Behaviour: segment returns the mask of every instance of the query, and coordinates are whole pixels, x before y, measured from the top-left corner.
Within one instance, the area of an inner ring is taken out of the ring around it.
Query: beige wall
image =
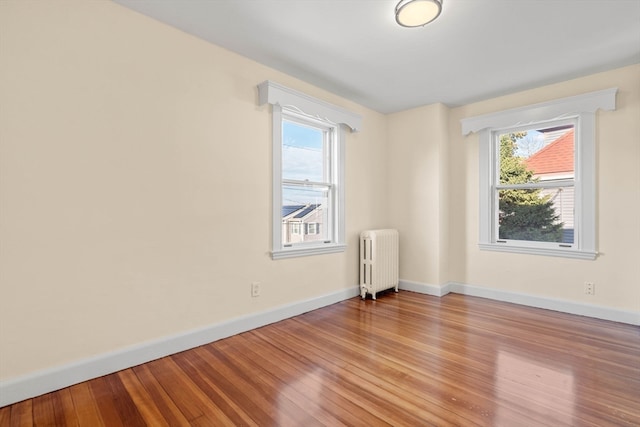
[[[0,379],[10,378],[291,303],[356,286],[358,282],[358,233],[367,228],[396,227],[402,235],[401,279],[436,285],[452,281],[630,310],[640,310],[639,262],[640,156],[640,66],[634,66],[449,110],[440,104],[384,116],[135,13],[110,2],[0,1],[0,354]],[[598,236],[602,255],[595,262],[478,251],[477,135],[461,136],[459,119],[614,86],[620,87],[617,112],[598,113]],[[364,115],[363,130],[347,137],[347,253],[271,261],[269,254],[271,243],[271,117],[268,106],[258,107],[256,85],[268,78]],[[596,282],[596,296],[586,297],[581,289],[583,280]],[[250,298],[250,282],[262,282],[262,297]]]
[[[107,1],[44,2],[2,1],[0,5],[0,342],[0,378],[5,379],[302,300],[358,286],[358,234],[363,229],[387,226],[386,203],[379,190],[386,186],[386,120],[383,116]],[[269,254],[271,244],[271,116],[269,106],[257,106],[257,83],[270,79],[364,115],[363,131],[347,135],[347,243],[347,253],[272,261]],[[250,298],[250,282],[262,282],[262,296]]]
[[[448,203],[446,159],[448,154],[448,137],[447,132],[448,108],[441,104],[435,104],[394,114],[388,115],[389,175],[388,196],[391,225],[400,232],[400,277],[404,280],[435,285],[444,284],[447,280],[447,268],[448,218],[446,210]]]
[[[617,309],[640,312],[640,215],[636,214],[640,207],[640,64],[452,109],[437,104],[388,115],[390,223],[401,231],[401,279],[428,285],[442,285],[451,282]],[[600,255],[595,261],[483,251],[478,250],[478,134],[462,137],[460,119],[603,89],[619,87],[616,112],[597,112],[597,190],[598,194],[597,233]],[[584,281],[596,283],[596,294],[588,297],[584,293]]]
[[[469,105],[451,110],[449,131],[451,152],[448,161],[451,184],[451,245],[449,255],[451,266],[451,281],[534,295],[639,312],[640,306],[640,159],[640,66],[636,65]],[[481,251],[477,247],[478,223],[478,134],[473,134],[463,138],[459,119],[608,88],[619,87],[616,112],[597,112],[597,233],[599,257],[594,261]],[[584,294],[584,281],[596,282],[596,293],[593,297]]]

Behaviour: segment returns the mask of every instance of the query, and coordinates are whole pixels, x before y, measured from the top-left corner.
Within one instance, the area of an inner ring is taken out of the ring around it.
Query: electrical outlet
[[[252,282],[251,287],[251,295],[252,297],[256,297],[260,296],[260,292],[261,290],[260,286],[260,282]]]
[[[585,282],[584,285],[584,291],[586,295],[594,295],[595,293],[595,284],[592,282]]]

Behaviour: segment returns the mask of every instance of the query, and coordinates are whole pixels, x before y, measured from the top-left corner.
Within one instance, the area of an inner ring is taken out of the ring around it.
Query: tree
[[[550,195],[542,195],[540,189],[499,190],[499,239],[538,241],[561,242],[563,223],[558,222],[559,217],[555,212]],[[519,132],[500,135],[500,184],[524,184],[538,181],[533,178],[534,173],[526,167],[522,158],[515,155],[518,145],[518,140],[526,138],[527,132]]]
[[[517,141],[517,145],[515,155],[526,158],[528,158],[540,150],[545,146],[545,138],[543,133],[537,132],[522,132],[526,135]]]

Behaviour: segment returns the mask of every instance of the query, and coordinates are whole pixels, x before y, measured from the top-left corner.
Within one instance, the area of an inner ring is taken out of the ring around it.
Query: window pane
[[[499,161],[500,179],[500,184],[519,184],[549,181],[561,179],[574,179],[574,130],[573,125],[562,125],[551,128],[500,134],[498,138],[500,151]]]
[[[574,187],[560,187],[549,189],[506,190],[499,190],[499,215],[498,219],[499,227],[499,239],[551,242],[570,244],[574,244]]]
[[[307,180],[317,182],[324,182],[324,157],[323,153],[324,131],[321,129],[302,125],[298,123],[290,121],[283,121],[282,150],[282,178],[294,180]]]
[[[330,240],[328,232],[328,207],[330,188],[314,188],[290,185],[283,185],[282,190],[283,197],[282,214],[282,240],[283,244],[288,244],[318,241],[325,241]]]

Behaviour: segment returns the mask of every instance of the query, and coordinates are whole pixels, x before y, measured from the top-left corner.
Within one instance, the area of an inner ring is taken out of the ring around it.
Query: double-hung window
[[[345,251],[345,163],[344,131],[345,127],[354,131],[359,128],[362,118],[358,115],[270,81],[258,85],[260,105],[267,103],[272,104],[273,124],[272,134],[273,172],[273,203],[272,258],[276,259]]]
[[[575,231],[575,210],[582,207],[575,205],[576,170],[580,165],[575,163],[575,127],[578,120],[574,118],[529,126],[495,130],[491,133],[491,149],[493,153],[491,173],[491,214],[492,226],[496,243],[501,244],[515,243],[530,247],[539,247],[556,246],[562,248],[572,248],[577,242]]]
[[[338,207],[340,201],[337,197],[340,185],[339,172],[340,162],[338,156],[339,151],[337,133],[337,126],[305,116],[296,112],[284,110],[281,113],[281,145],[280,149],[281,167],[281,192],[280,203],[282,215],[281,245],[285,248],[304,247],[330,244],[339,239],[335,225],[341,219],[335,215],[340,211]],[[309,233],[310,225],[317,223],[324,225],[322,234]],[[289,233],[290,224],[296,226],[297,234]]]
[[[475,131],[480,133],[479,169],[480,173],[479,249],[586,259],[593,259],[597,256],[596,241],[596,172],[595,159],[596,125],[595,113],[597,109],[614,110],[616,88],[461,120],[464,134]]]

